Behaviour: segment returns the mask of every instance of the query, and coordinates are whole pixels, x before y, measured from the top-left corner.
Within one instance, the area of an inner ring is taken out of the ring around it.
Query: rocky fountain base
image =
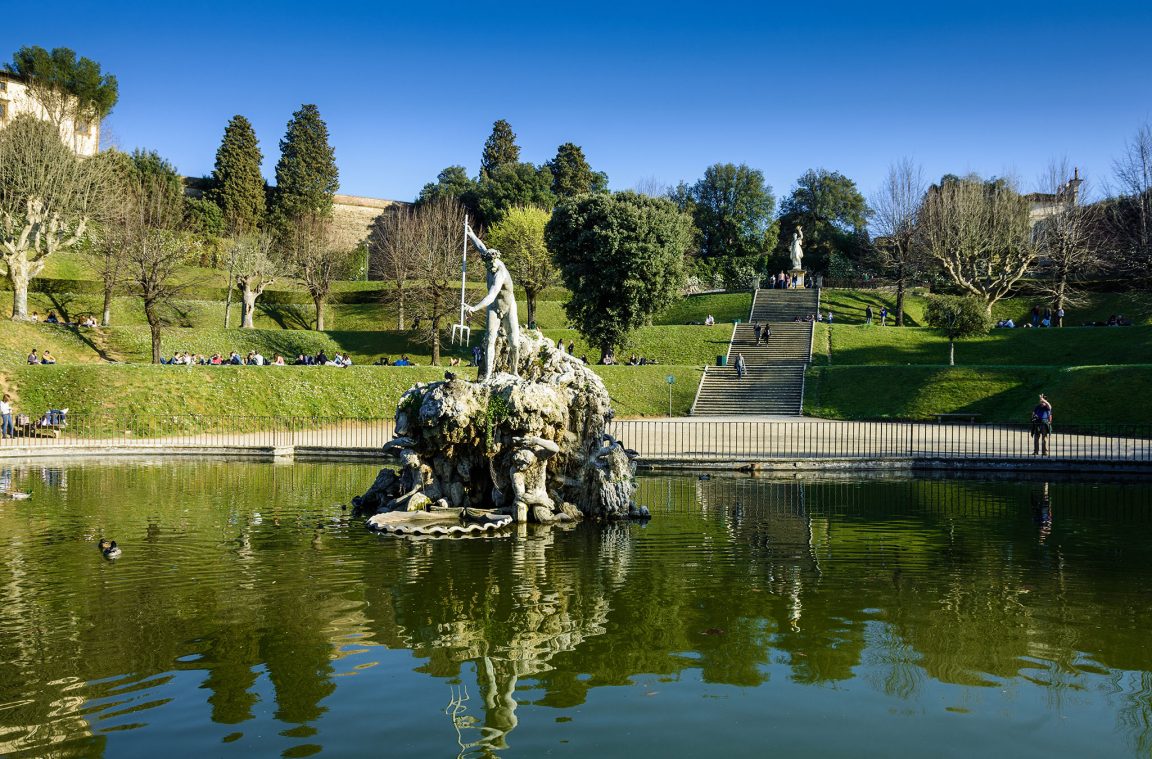
[[[648,509],[635,504],[634,455],[605,431],[612,414],[609,396],[600,378],[582,362],[557,348],[549,338],[521,336],[517,374],[497,373],[482,381],[469,381],[447,374],[447,380],[415,385],[402,396],[396,414],[395,437],[384,448],[399,459],[399,469],[383,468],[368,492],[352,500],[360,512],[373,514],[367,522],[372,529],[403,534],[472,534],[498,530],[514,523],[648,518]]]

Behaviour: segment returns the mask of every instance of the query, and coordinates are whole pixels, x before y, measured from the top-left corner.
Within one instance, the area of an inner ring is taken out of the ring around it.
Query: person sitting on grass
[[[394,366],[413,366],[407,355],[405,354],[398,360],[394,364]]]
[[[44,323],[53,324],[58,324],[60,323],[59,319],[54,311],[49,311]]]
[[[98,326],[96,319],[92,316],[88,315],[81,320],[80,325],[81,327],[90,328],[94,328]]]
[[[27,359],[27,363],[30,365],[36,365],[41,363],[41,359],[38,353],[36,348],[33,348]]]
[[[43,353],[40,360],[40,364],[56,364],[57,362],[54,356],[52,356],[50,350],[46,349]]]
[[[232,365],[243,365],[243,360],[235,350],[231,352],[228,363]]]

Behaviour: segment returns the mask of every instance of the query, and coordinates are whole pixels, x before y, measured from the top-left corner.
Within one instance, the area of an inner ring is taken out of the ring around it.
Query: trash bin
[[[723,367],[727,365],[727,355],[717,355],[716,359],[716,363],[718,367]]]

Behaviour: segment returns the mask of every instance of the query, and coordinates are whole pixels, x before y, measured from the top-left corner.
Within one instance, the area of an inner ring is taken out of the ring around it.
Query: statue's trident
[[[452,326],[451,342],[455,344],[468,345],[470,341],[470,327],[466,322],[465,297],[468,238],[472,231],[469,225],[467,215],[464,217],[464,233],[461,284],[460,317],[459,323]]]

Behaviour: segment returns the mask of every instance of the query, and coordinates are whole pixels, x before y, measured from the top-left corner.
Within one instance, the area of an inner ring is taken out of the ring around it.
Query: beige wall
[[[47,111],[37,101],[30,97],[23,83],[0,72],[0,128],[4,127],[19,114],[30,113],[41,119],[48,119]],[[67,119],[61,127],[61,138],[78,154],[84,156],[93,156],[99,151],[100,137],[100,125],[98,121],[89,123],[80,122],[82,129],[78,132],[72,119]]]

